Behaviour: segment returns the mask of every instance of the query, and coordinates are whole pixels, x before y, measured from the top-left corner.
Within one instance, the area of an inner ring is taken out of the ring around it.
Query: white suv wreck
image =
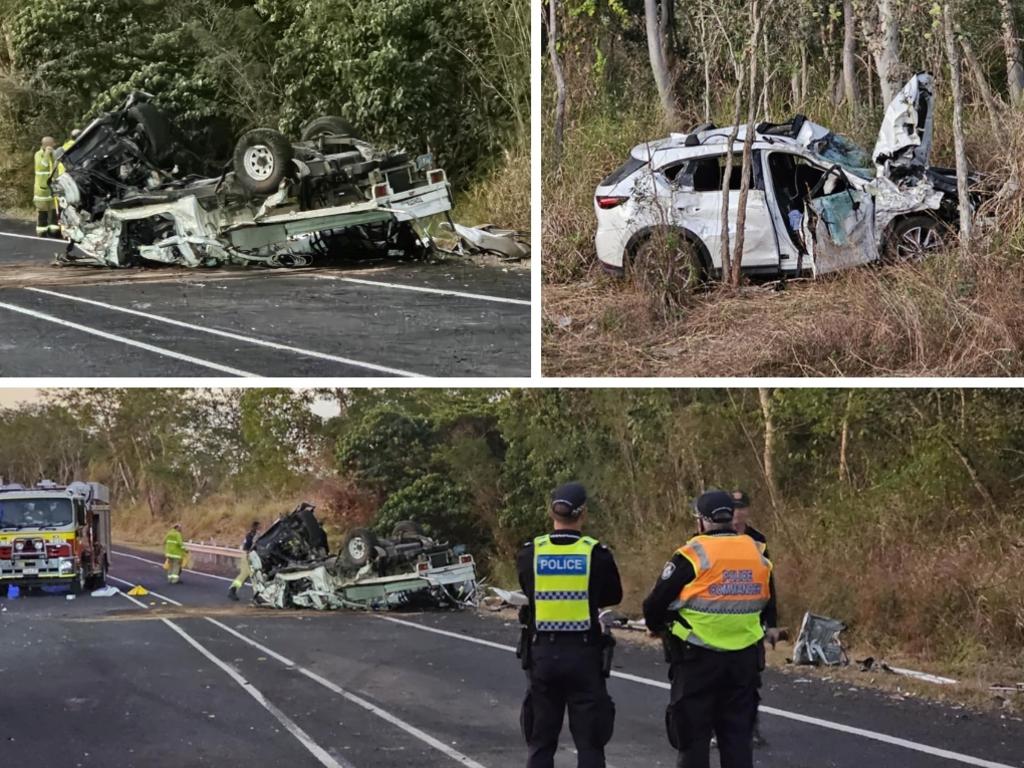
[[[932,140],[932,75],[922,72],[910,80],[888,107],[871,157],[855,143],[799,115],[782,124],[761,123],[755,128],[741,267],[743,274],[773,276],[816,275],[875,261],[916,258],[942,244],[943,236],[957,226],[956,171],[927,166]],[[599,183],[595,193],[595,211],[598,224],[595,242],[598,258],[606,269],[620,275],[627,266],[641,268],[645,260],[668,249],[690,280],[720,277],[721,226],[723,177],[731,127],[701,126],[689,132],[635,146],[628,160]],[[734,244],[741,175],[741,156],[747,126],[740,126],[732,150],[734,154],[729,187],[729,239]]]

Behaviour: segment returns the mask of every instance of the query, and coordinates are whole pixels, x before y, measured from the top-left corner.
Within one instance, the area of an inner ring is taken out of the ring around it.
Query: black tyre
[[[336,116],[322,116],[311,121],[303,127],[300,138],[304,141],[314,140],[324,135],[332,135],[353,137],[352,127],[343,118]]]
[[[920,261],[931,253],[944,247],[950,231],[949,226],[936,218],[926,215],[911,215],[898,220],[891,226],[882,250],[882,259],[885,264]]]
[[[362,567],[373,559],[377,545],[377,539],[374,533],[368,529],[358,528],[351,531],[346,537],[342,553],[347,562],[356,567]]]
[[[276,191],[279,185],[292,170],[293,148],[288,139],[280,132],[270,129],[261,128],[249,131],[240,138],[236,145],[233,158],[233,165],[237,180],[244,189],[254,194],[268,194]]]
[[[410,520],[405,520],[397,522],[391,531],[391,538],[396,539],[401,539],[410,536],[424,536],[425,532],[423,528],[418,522]]]
[[[698,245],[689,239],[681,232],[670,230],[660,230],[652,233],[633,248],[628,261],[628,270],[631,277],[643,290],[666,304],[677,304],[708,280]]]
[[[145,150],[150,160],[159,167],[165,167],[173,156],[174,149],[173,132],[171,124],[159,109],[146,102],[142,102],[129,109],[127,113],[128,118],[136,124],[145,138],[147,143]]]

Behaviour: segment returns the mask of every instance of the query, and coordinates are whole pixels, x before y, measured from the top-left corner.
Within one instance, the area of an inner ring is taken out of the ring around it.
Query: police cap
[[[551,497],[552,510],[557,516],[575,519],[579,517],[587,500],[586,488],[580,482],[569,482],[558,487],[552,492]]]
[[[715,523],[728,523],[732,521],[734,515],[734,511],[738,504],[731,494],[725,491],[713,490],[701,494],[693,503],[694,512],[698,516]]]

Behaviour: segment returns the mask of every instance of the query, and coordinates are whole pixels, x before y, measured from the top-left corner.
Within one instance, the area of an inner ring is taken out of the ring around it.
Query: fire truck
[[[76,595],[105,585],[111,547],[110,491],[102,484],[91,482],[74,482],[65,486],[45,480],[30,488],[15,484],[0,486],[0,589],[9,584],[30,587],[67,584]]]

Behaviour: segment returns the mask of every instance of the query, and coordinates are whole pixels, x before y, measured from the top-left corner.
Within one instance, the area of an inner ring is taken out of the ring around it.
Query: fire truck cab
[[[9,584],[31,587],[67,584],[76,595],[105,585],[111,547],[110,500],[108,487],[94,482],[75,482],[64,486],[45,480],[30,489],[20,485],[0,485],[0,589]]]

